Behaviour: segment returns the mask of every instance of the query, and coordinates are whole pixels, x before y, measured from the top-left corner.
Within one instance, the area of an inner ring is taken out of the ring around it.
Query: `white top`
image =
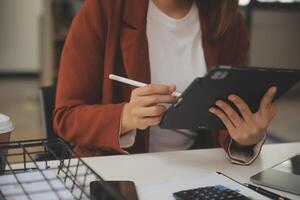
[[[164,85],[176,84],[178,92],[183,92],[192,81],[194,78],[203,76],[207,73],[203,49],[198,9],[195,3],[193,5],[187,15],[180,19],[174,19],[164,13],[156,7],[154,3],[150,0],[147,19],[147,34],[149,50],[151,77],[151,82],[155,84],[166,84]],[[188,137],[173,130],[164,130],[156,126],[150,128],[150,152],[170,151],[187,149],[191,147],[194,140],[192,137]]]
[[[13,126],[12,122],[11,122],[9,117],[5,115],[0,113],[0,134],[2,134],[10,132],[14,129]]]

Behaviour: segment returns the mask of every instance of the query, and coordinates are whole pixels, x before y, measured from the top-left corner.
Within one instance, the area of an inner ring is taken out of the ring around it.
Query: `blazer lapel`
[[[207,69],[219,65],[219,60],[221,49],[221,45],[219,41],[214,41],[210,40],[209,35],[208,20],[209,22],[209,9],[203,5],[199,5],[198,3],[200,21],[201,25],[202,39],[204,53]]]
[[[124,10],[121,28],[121,33],[120,40],[122,52],[122,57],[125,70],[127,74],[128,78],[136,80],[147,83],[150,83],[150,66],[148,48],[148,43],[146,33],[146,24],[148,5],[149,0],[124,0]]]
[[[149,0],[124,0],[124,10],[122,22],[121,27],[120,39],[121,47],[121,51],[124,68],[128,78],[146,83],[151,83],[150,66],[147,37],[146,34],[146,23],[148,7]],[[149,129],[147,129],[136,135],[135,144],[132,148],[128,149],[129,152],[134,153],[149,152]]]

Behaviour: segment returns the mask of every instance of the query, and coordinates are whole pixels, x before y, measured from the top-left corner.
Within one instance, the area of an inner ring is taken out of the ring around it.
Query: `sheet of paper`
[[[266,200],[269,199],[237,183],[232,180],[227,178],[224,176],[217,173],[213,173],[203,176],[199,176],[180,178],[175,178],[175,179],[156,182],[138,183],[137,186],[138,195],[140,200],[174,200],[173,193],[179,191],[201,187],[220,185],[222,185],[233,190],[239,191],[242,194],[252,199]]]
[[[30,193],[30,199],[35,200],[41,200],[39,199],[48,200],[54,200],[58,199],[69,200],[73,200],[74,198],[72,194],[68,191],[63,183],[58,179],[53,171],[43,171],[43,175],[40,171],[33,171],[35,172],[17,173],[17,179],[12,175],[8,175],[0,176],[0,189],[2,193],[7,199],[12,200],[25,200],[29,199],[24,193],[24,189],[28,195]],[[18,181],[22,183],[23,184],[19,184]]]

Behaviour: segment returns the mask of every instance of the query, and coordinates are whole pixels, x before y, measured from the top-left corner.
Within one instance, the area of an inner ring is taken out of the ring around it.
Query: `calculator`
[[[202,187],[186,190],[180,191],[173,194],[176,200],[251,200],[251,199],[241,194],[237,191],[232,190],[224,186],[220,185],[215,185],[217,186]]]

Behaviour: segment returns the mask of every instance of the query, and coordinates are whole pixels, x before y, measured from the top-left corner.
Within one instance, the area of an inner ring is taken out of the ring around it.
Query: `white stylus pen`
[[[147,86],[147,84],[133,80],[126,78],[111,74],[109,75],[109,79],[120,82],[133,86],[138,87],[143,87]],[[181,96],[181,93],[175,92],[171,95],[173,95],[177,97]]]

